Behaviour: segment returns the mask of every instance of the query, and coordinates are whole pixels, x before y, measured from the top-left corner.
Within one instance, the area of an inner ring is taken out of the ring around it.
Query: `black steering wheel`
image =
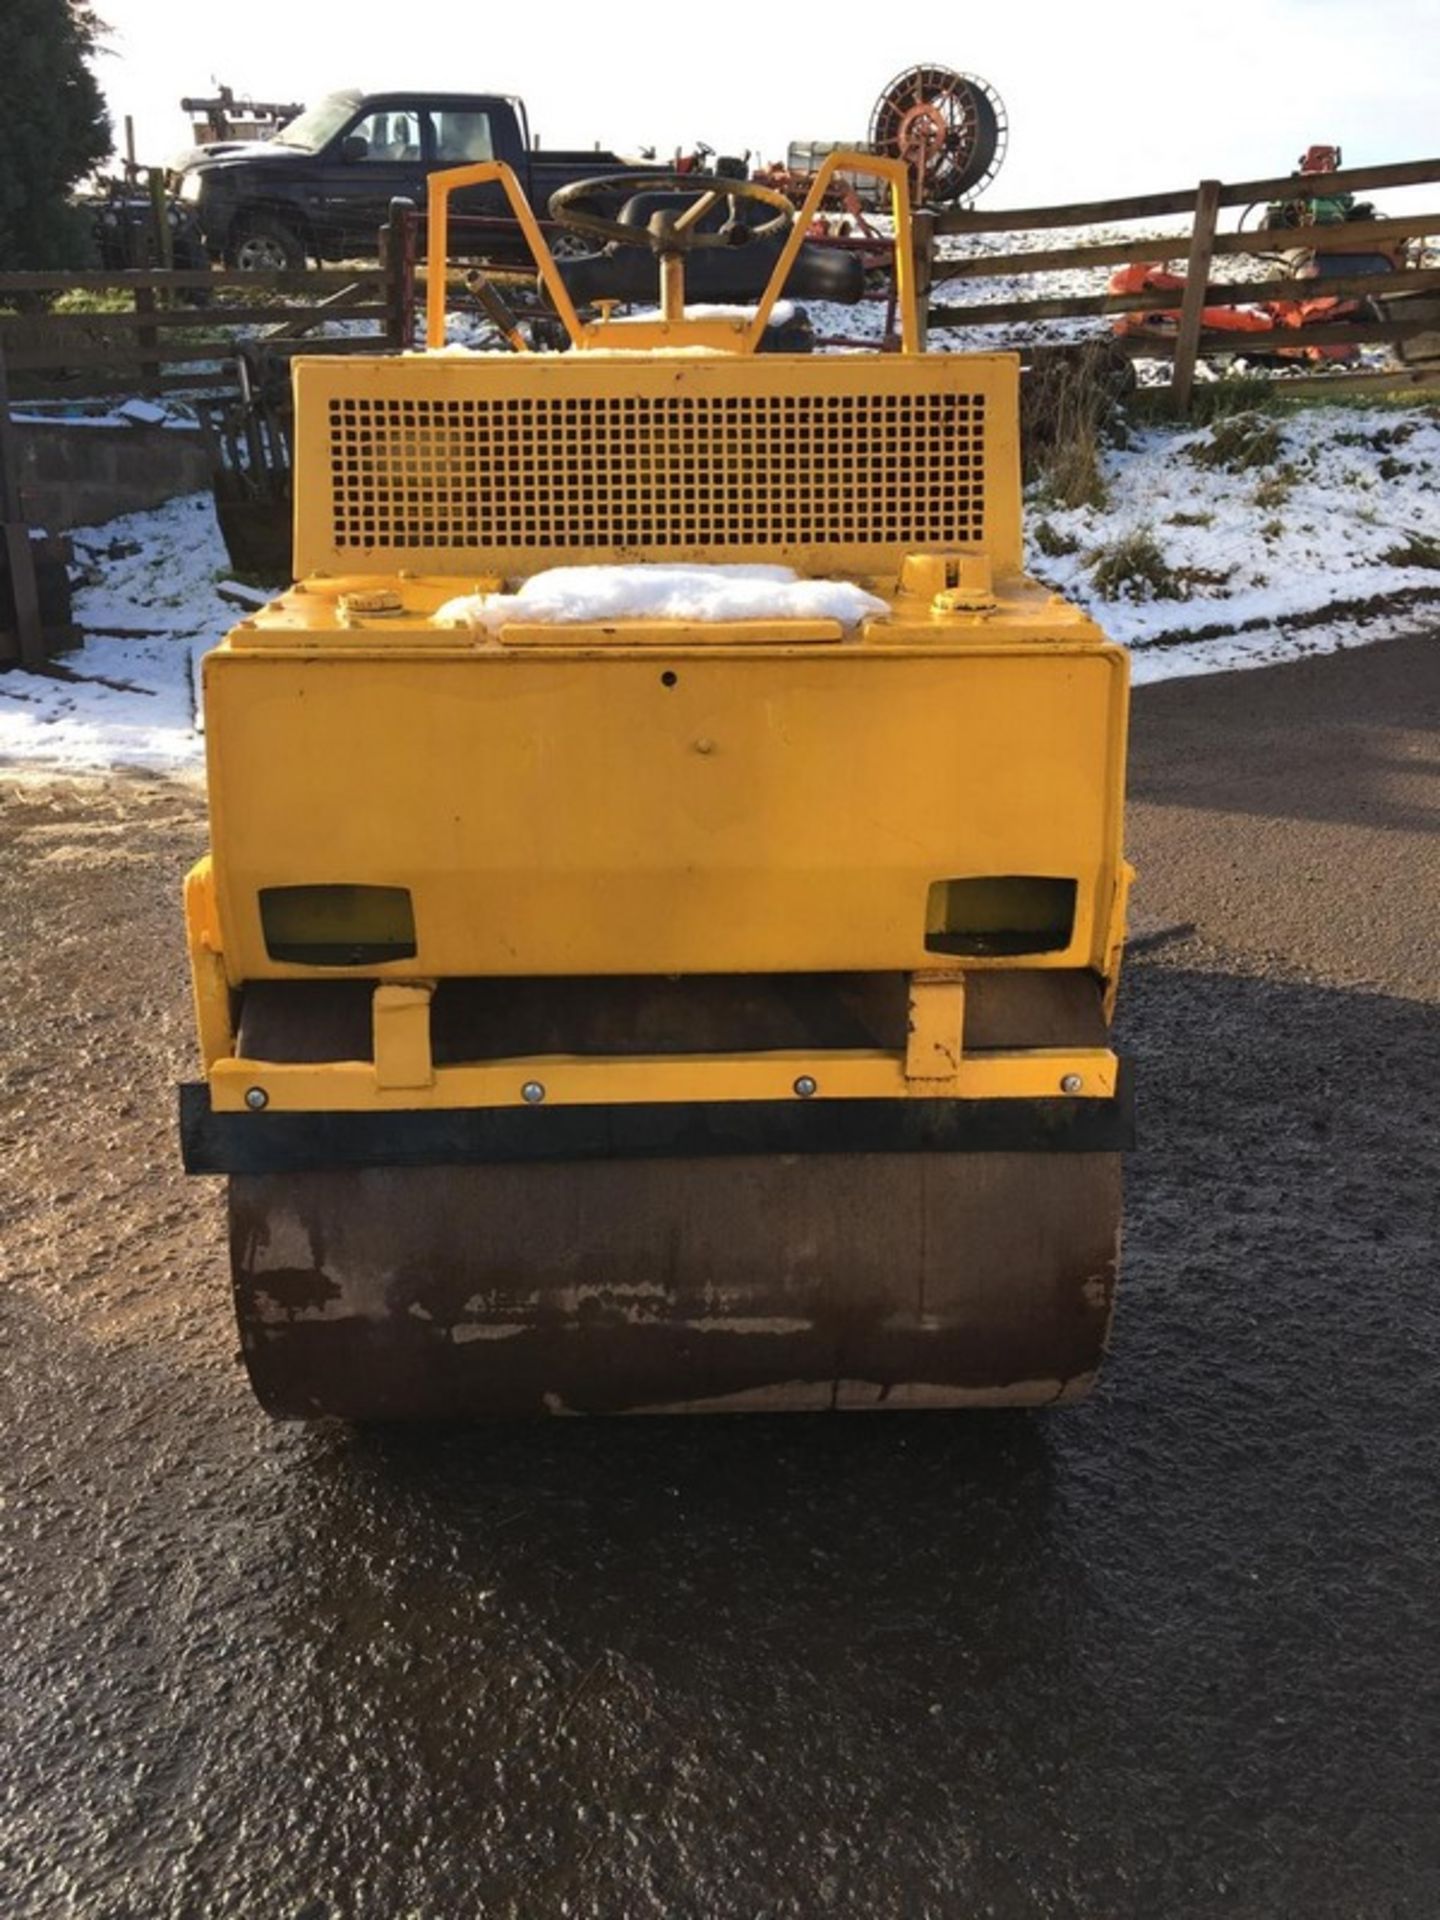
[[[555,192],[548,202],[548,216],[557,226],[585,234],[598,241],[646,248],[658,254],[677,254],[699,249],[719,248],[779,238],[788,232],[796,219],[796,207],[779,190],[755,182],[721,175],[673,171],[644,175],[627,173],[593,177],[568,184]],[[683,210],[657,210],[644,228],[601,215],[583,203],[620,193],[626,198],[656,191],[694,193],[699,197]],[[773,208],[773,216],[759,225],[746,225],[739,216],[738,204],[745,200]],[[700,232],[696,227],[722,199],[728,203],[729,215],[721,228]]]

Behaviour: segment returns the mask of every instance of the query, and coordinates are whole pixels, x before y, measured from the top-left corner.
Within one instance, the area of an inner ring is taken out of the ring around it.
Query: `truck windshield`
[[[323,147],[354,113],[363,97],[358,91],[346,91],[325,96],[315,105],[287,124],[273,136],[273,144],[314,152]]]

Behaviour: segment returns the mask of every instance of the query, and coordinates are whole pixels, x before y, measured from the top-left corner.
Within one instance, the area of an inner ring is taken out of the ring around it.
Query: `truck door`
[[[375,252],[377,231],[386,222],[390,200],[401,195],[424,205],[426,168],[423,155],[422,113],[403,104],[377,108],[363,115],[334,144],[327,158],[335,163],[327,168],[327,226],[332,226],[341,251]]]
[[[504,133],[493,110],[457,100],[453,105],[434,106],[427,114],[432,171],[496,159],[515,162]],[[459,253],[479,254],[489,251],[495,232],[487,227],[467,227],[467,221],[503,219],[513,237],[513,226],[502,188],[495,184],[465,190],[453,196],[450,215],[452,248]]]

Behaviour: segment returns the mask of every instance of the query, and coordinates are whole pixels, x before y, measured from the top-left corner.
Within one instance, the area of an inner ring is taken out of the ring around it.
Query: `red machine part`
[[[1004,104],[984,79],[934,63],[922,63],[902,71],[885,86],[872,111],[869,143],[874,151],[905,160],[910,170],[912,198],[917,205],[941,205],[972,197],[993,179],[1003,159],[1008,135]]]
[[[1325,174],[1339,171],[1342,159],[1342,149],[1337,145],[1316,144],[1310,146],[1297,162],[1298,169],[1301,175]]]
[[[1209,307],[1202,309],[1201,322],[1203,329],[1252,335],[1291,330],[1343,320],[1359,313],[1363,303],[1350,299],[1319,297],[1300,301],[1271,301],[1243,307]],[[1180,294],[1186,285],[1183,278],[1161,267],[1137,263],[1115,270],[1108,283],[1110,293],[1150,292]],[[1123,337],[1175,331],[1179,321],[1179,307],[1166,307],[1151,311],[1130,312],[1116,317],[1114,331]],[[1355,349],[1345,346],[1276,346],[1275,354],[1319,362],[1354,358]]]

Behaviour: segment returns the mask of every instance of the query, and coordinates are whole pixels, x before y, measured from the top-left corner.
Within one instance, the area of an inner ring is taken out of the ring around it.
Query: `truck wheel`
[[[545,236],[553,258],[558,261],[587,257],[600,250],[601,243],[584,234],[558,226],[549,227]],[[579,202],[576,210],[599,215],[604,210],[588,202]]]
[[[552,257],[558,261],[589,257],[592,252],[598,251],[598,247],[589,242],[585,236],[571,232],[569,233],[557,230],[546,236]]]
[[[301,269],[307,264],[304,243],[293,229],[280,219],[267,214],[253,214],[243,218],[228,250],[229,263],[235,268],[246,271],[273,271]]]

